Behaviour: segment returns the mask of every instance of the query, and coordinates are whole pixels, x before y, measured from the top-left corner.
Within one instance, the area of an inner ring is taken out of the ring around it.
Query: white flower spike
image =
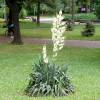
[[[48,64],[46,63],[48,63],[48,59],[47,55],[46,44],[45,46],[44,44],[42,53],[43,55],[43,59],[44,63]]]
[[[56,17],[53,22],[53,27],[51,29],[52,34],[53,48],[53,54],[54,52],[53,57],[56,57],[57,56],[57,52],[63,48],[64,44],[64,39],[63,35],[66,29],[65,24],[65,22],[61,21],[65,18],[62,16],[62,9],[61,11],[60,9],[59,14],[56,15]]]

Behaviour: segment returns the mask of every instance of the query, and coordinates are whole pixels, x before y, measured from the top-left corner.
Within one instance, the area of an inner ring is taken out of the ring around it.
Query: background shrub
[[[93,20],[97,19],[96,15],[93,13],[82,13],[78,14],[75,14],[74,19],[77,20]],[[66,14],[64,20],[71,20],[72,16],[71,14]]]
[[[93,36],[95,32],[95,28],[93,24],[91,23],[93,22],[87,22],[83,31],[82,30],[82,35],[85,36]]]

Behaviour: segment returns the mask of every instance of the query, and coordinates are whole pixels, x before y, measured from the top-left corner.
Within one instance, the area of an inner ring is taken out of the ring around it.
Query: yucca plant
[[[71,84],[69,77],[67,75],[67,68],[65,65],[64,67],[56,65],[57,64],[53,63],[56,56],[57,58],[58,51],[59,51],[63,48],[64,44],[64,40],[63,33],[64,33],[66,28],[65,26],[65,22],[62,22],[63,19],[62,12],[61,10],[58,15],[57,13],[57,15],[55,19],[54,18],[53,27],[51,29],[52,34],[53,48],[53,57],[52,61],[53,59],[52,63],[47,55],[46,43],[43,47],[42,55],[40,59],[39,58],[39,62],[34,64],[33,68],[33,72],[30,75],[30,80],[28,85],[25,91],[26,94],[30,96],[46,96],[50,95],[55,96],[65,96],[69,94],[69,93],[73,93],[74,91],[74,89],[72,85]]]
[[[30,96],[46,96],[50,95],[55,96],[65,96],[69,94],[69,93],[73,93],[74,91],[74,89],[72,85],[71,84],[69,77],[67,75],[67,67],[64,67],[58,66],[55,64],[51,62],[47,63],[48,64],[44,63],[44,62],[42,58],[41,56],[41,58],[37,64],[34,64],[33,71],[30,75],[30,80],[28,85],[25,91],[26,94]]]

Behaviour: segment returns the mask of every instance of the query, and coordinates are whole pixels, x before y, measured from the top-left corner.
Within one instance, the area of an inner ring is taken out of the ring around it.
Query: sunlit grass
[[[50,32],[52,25],[52,24],[43,23],[39,25],[41,26],[39,27],[37,27],[36,23],[32,22],[21,22],[20,26],[21,28],[21,33],[23,37],[27,37],[38,38],[51,38],[51,30]],[[100,40],[100,25],[95,25],[95,29],[96,31],[94,36],[90,37],[83,37],[81,34],[81,33],[83,29],[84,25],[77,25],[75,26],[73,31],[66,31],[65,34],[66,39],[71,40]],[[0,35],[4,35],[6,29],[4,28],[2,28],[2,27],[4,23],[0,23]]]
[[[28,82],[29,74],[30,74],[32,70],[32,66],[33,62],[38,61],[35,59],[38,59],[38,56],[42,49],[42,46],[38,45],[28,45],[16,46],[10,45],[4,44],[6,45],[0,45],[0,100],[34,100],[32,99],[37,100],[99,100],[100,96],[100,84],[99,86],[100,80],[100,60],[99,62],[100,56],[100,49],[78,48],[68,47],[64,47],[64,49],[60,52],[58,53],[58,57],[56,61],[56,63],[61,64],[67,64],[68,66],[69,74],[71,78],[72,82],[75,87],[76,91],[75,93],[65,97],[42,97],[34,98],[26,96],[23,92]],[[51,46],[48,46],[48,50],[49,54],[52,54],[51,49],[52,49]]]

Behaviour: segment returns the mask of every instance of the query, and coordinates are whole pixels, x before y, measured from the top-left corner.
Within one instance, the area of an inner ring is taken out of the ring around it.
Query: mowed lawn
[[[27,97],[29,96],[24,95],[24,90],[28,83],[29,78],[29,74],[31,73],[33,67],[32,66],[34,62],[38,60],[38,56],[41,52],[42,50],[42,46],[38,45],[27,45],[17,46],[5,44],[1,44],[0,47],[0,100],[99,100],[100,98],[100,49],[78,48],[68,47],[64,47],[64,49],[63,50],[59,52],[56,62],[56,63],[63,64],[67,64],[68,66],[68,73],[71,78],[72,82],[75,87],[75,93],[64,97],[40,97],[36,98],[32,97]],[[51,46],[48,46],[48,49],[49,55],[52,54],[51,50],[52,50]]]
[[[41,23],[40,27],[37,27],[36,23],[30,22],[20,22],[21,29],[21,33],[23,37],[27,37],[38,38],[51,38],[51,30],[52,24],[42,23]],[[74,27],[74,31],[66,31],[65,34],[66,39],[71,40],[100,40],[100,25],[95,25],[95,29],[96,31],[94,36],[92,37],[84,37],[81,35],[81,31],[83,31],[84,25],[77,25]],[[0,35],[4,35],[6,29],[1,27],[3,26],[2,25],[5,23],[0,23]]]

